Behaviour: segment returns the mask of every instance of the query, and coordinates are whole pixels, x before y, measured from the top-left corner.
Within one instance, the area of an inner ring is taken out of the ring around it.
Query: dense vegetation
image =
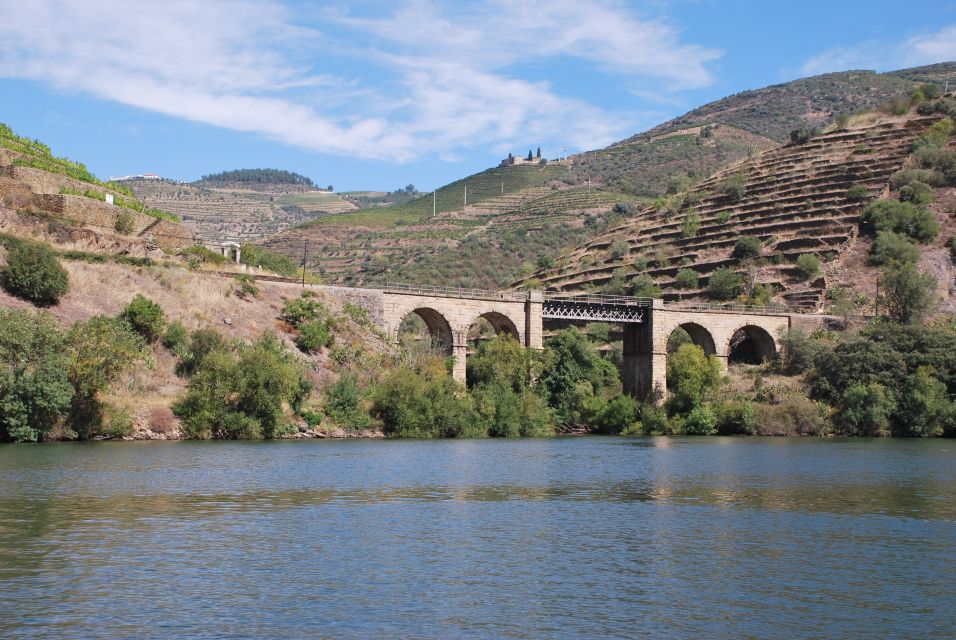
[[[0,272],[3,288],[11,294],[43,307],[55,305],[63,295],[67,293],[69,286],[69,278],[53,251],[46,245],[35,242],[5,237],[3,243],[7,250],[6,265]]]
[[[260,168],[256,169],[243,169],[224,171],[219,173],[204,175],[196,184],[209,187],[243,185],[257,186],[264,185],[300,185],[315,188],[315,184],[310,178],[291,171],[269,168]]]

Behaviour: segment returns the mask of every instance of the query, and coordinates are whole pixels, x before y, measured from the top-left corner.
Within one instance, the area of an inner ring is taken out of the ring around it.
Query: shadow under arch
[[[425,338],[421,331],[421,323],[424,323],[424,328],[430,341],[430,348],[445,355],[451,355],[453,350],[453,334],[450,324],[442,314],[434,309],[426,307],[418,307],[404,316],[398,331],[397,339],[401,343],[408,335],[413,340],[421,340]],[[416,323],[416,317],[420,321]]]
[[[706,355],[716,355],[716,346],[712,335],[707,329],[697,323],[687,322],[680,325],[674,329],[668,337],[668,351],[676,350],[680,343],[674,339],[679,330],[683,330],[692,342],[701,348]]]
[[[764,329],[754,325],[746,325],[739,328],[733,333],[728,346],[728,363],[761,364],[775,357],[777,352],[774,338]]]

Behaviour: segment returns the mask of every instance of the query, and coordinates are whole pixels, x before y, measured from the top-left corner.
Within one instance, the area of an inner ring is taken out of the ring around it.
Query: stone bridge
[[[413,313],[426,324],[434,347],[454,358],[453,375],[456,380],[465,382],[468,335],[470,328],[481,319],[486,319],[496,333],[512,334],[525,348],[542,349],[545,322],[563,323],[606,322],[623,326],[624,387],[626,392],[640,398],[654,397],[658,402],[666,396],[666,372],[669,338],[679,328],[684,329],[696,345],[719,359],[725,369],[731,359],[757,363],[772,357],[780,350],[780,338],[790,330],[794,316],[782,309],[768,308],[757,309],[726,305],[686,305],[655,300],[608,296],[559,296],[538,291],[494,291],[402,285],[387,285],[379,290],[338,287],[321,287],[329,294],[367,309],[373,321],[393,342],[398,343],[401,324]]]

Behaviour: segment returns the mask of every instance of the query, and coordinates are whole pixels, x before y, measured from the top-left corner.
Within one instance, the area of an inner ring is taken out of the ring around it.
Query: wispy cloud
[[[256,134],[319,152],[402,161],[422,156],[453,157],[458,149],[480,146],[503,148],[517,140],[557,139],[574,148],[597,146],[628,133],[635,124],[635,113],[607,111],[581,97],[562,95],[546,80],[520,75],[515,68],[529,61],[580,60],[625,85],[639,79],[660,96],[711,82],[708,66],[721,52],[682,42],[679,30],[663,21],[642,18],[621,2],[596,0],[526,0],[512,3],[494,0],[455,9],[420,1],[403,4],[380,17],[321,10],[309,13],[274,2],[168,1],[158,9],[109,0],[0,0],[0,77],[28,78],[172,116]]]
[[[871,40],[846,47],[836,47],[828,50],[807,60],[800,69],[801,75],[810,75],[852,69],[870,69],[884,71],[956,60],[956,25],[948,25],[937,31],[919,34],[908,38],[901,42],[885,42],[877,40]]]

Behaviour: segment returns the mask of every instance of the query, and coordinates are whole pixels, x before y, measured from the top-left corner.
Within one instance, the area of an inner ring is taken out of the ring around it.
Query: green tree
[[[668,406],[672,413],[685,413],[702,404],[709,392],[717,388],[722,379],[720,363],[714,355],[707,356],[698,345],[684,343],[668,358],[667,373],[667,382],[669,393]]]
[[[762,250],[762,243],[760,238],[749,236],[738,239],[735,244],[732,255],[736,259],[741,260],[760,257]]]
[[[882,231],[877,233],[877,237],[872,247],[870,259],[874,263],[880,265],[887,264],[891,262],[902,263],[917,263],[920,256],[920,251],[906,236],[890,231]]]
[[[921,366],[916,372],[908,377],[899,398],[898,407],[895,417],[896,435],[919,437],[937,437],[943,435],[947,423],[954,414],[954,404],[948,399],[946,386],[934,377],[931,368]]]
[[[684,216],[681,226],[681,231],[682,237],[687,238],[696,237],[699,232],[701,225],[701,220],[700,215],[695,212],[692,212]]]
[[[872,436],[887,435],[891,416],[896,407],[894,397],[880,383],[856,383],[847,388],[840,396],[834,420],[844,433],[849,435]]]
[[[891,231],[905,235],[918,242],[925,243],[934,239],[940,231],[940,226],[932,212],[917,206],[910,202],[902,202],[894,200],[880,200],[871,203],[867,206],[862,217],[865,226],[876,232],[883,231]]]
[[[165,324],[164,311],[159,304],[137,293],[119,316],[124,320],[138,333],[149,342],[153,342],[162,334]]]
[[[73,395],[73,388],[67,377],[67,361],[64,351],[64,337],[50,316],[0,308],[0,440],[19,442],[32,442],[43,439],[58,421],[67,415]]]
[[[715,270],[711,275],[708,281],[707,291],[710,297],[717,300],[731,300],[737,297],[743,291],[744,281],[742,276],[729,268],[722,267]]]
[[[74,389],[69,418],[70,424],[81,438],[91,437],[102,423],[103,415],[99,394],[106,392],[114,381],[131,366],[146,359],[149,355],[142,337],[134,332],[125,321],[104,316],[96,316],[86,321],[76,323],[67,335],[66,353],[67,359],[67,375]]]
[[[925,316],[934,309],[938,301],[936,291],[938,282],[932,275],[921,271],[912,263],[903,264],[891,263],[884,267],[882,280],[881,297],[888,316],[895,321],[904,324],[912,324],[921,322]]]
[[[620,391],[619,373],[612,363],[602,358],[583,334],[573,327],[560,332],[547,342],[545,356],[548,360],[541,374],[539,382],[545,392],[550,406],[555,409],[557,419],[560,424],[571,427],[587,426],[596,411],[602,410],[606,396],[615,395]]]
[[[846,199],[854,202],[859,202],[869,198],[869,190],[863,185],[853,185],[846,191]]]
[[[817,256],[810,254],[801,254],[796,261],[796,268],[797,272],[802,279],[807,280],[814,278],[819,275],[821,264],[820,260]]]
[[[646,274],[642,274],[632,280],[631,288],[633,296],[637,298],[660,298],[662,294],[662,288],[658,286],[650,275]]]
[[[678,271],[675,278],[675,286],[680,289],[696,289],[699,285],[699,275],[697,271],[687,268],[685,268]]]
[[[41,307],[56,305],[69,288],[69,278],[67,272],[63,269],[55,255],[47,246],[30,241],[19,241],[8,245],[7,265],[3,272],[3,286],[12,295],[29,301]]]
[[[371,422],[370,416],[362,408],[362,394],[355,376],[347,373],[326,389],[325,404],[325,413],[337,424],[350,429],[360,429],[367,428]]]
[[[323,347],[329,346],[333,341],[333,334],[327,322],[315,320],[301,324],[298,328],[299,334],[295,340],[297,346],[304,352],[317,352]]]

